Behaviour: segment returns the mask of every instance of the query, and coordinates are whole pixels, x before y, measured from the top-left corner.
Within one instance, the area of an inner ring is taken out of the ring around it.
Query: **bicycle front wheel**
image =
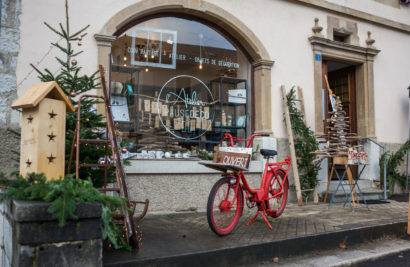
[[[283,170],[275,170],[276,177],[269,171],[270,178],[268,179],[269,183],[265,189],[268,193],[268,199],[265,203],[267,208],[267,214],[272,217],[275,218],[279,217],[283,212],[287,203],[288,189],[289,188],[288,179],[285,179],[286,175]]]
[[[235,185],[230,183],[231,178],[223,178],[215,183],[211,191],[208,199],[207,210],[207,215],[208,223],[211,229],[218,235],[222,236],[230,234],[236,226],[242,213],[243,207],[243,194],[241,188],[238,188],[236,195],[235,192],[240,183],[238,181]]]

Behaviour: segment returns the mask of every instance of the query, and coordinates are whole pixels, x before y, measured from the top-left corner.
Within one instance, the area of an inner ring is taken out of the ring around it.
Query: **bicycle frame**
[[[260,188],[256,189],[252,189],[249,185],[243,172],[243,171],[231,174],[225,174],[225,177],[235,179],[235,181],[231,182],[231,186],[235,186],[235,194],[230,206],[234,205],[235,201],[238,201],[239,190],[246,191],[246,199],[247,199],[258,204],[258,208],[257,212],[253,218],[248,222],[248,225],[260,214],[264,219],[270,228],[272,228],[266,217],[266,207],[265,202],[278,197],[284,193],[283,186],[288,178],[288,174],[290,169],[291,161],[288,155],[283,162],[269,163],[269,158],[266,162]],[[268,173],[272,173],[273,177],[277,182],[280,186],[280,190],[276,193],[270,197],[268,197],[269,192],[270,191],[266,190],[269,177]],[[255,136],[261,136],[261,134],[253,134],[250,139],[241,139],[234,137],[229,134],[225,134],[225,136],[221,143],[226,139],[230,139],[230,143],[233,148],[234,146],[234,141],[244,141],[248,142],[246,146],[248,148],[251,144]],[[285,175],[281,183],[277,175],[278,170],[284,171]],[[288,167],[283,168],[284,164]],[[238,205],[242,205],[242,203],[238,203]]]
[[[229,174],[225,177],[232,178],[237,179],[237,181],[243,182],[239,185],[243,188],[242,189],[254,195],[251,201],[259,202],[272,199],[283,193],[283,185],[288,178],[288,174],[290,169],[291,161],[289,156],[282,162],[272,163],[266,162],[260,189],[252,189],[249,185],[243,172],[244,171],[234,174]],[[266,196],[268,192],[263,192],[266,194],[261,195],[262,191],[266,187],[266,183],[268,183],[268,172],[271,172],[276,180],[277,180],[280,186],[281,192],[274,195],[268,198]],[[285,172],[285,177],[280,184],[279,180],[276,173],[277,170],[281,170]],[[235,192],[235,197],[237,196],[237,192]],[[287,165],[287,167],[283,168],[284,165]],[[239,187],[237,187],[236,190],[237,191]]]

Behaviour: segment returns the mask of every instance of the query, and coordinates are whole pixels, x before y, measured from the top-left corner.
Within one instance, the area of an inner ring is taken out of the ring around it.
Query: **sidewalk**
[[[254,221],[250,226],[245,225],[255,213],[255,209],[244,208],[244,213],[236,229],[229,236],[219,237],[212,232],[208,225],[205,213],[186,213],[148,216],[142,221],[140,226],[143,232],[142,244],[140,250],[131,252],[110,250],[104,250],[103,260],[105,266],[231,266],[235,264],[245,264],[280,257],[301,254],[316,250],[332,249],[338,247],[340,243],[350,245],[373,240],[387,236],[400,236],[405,234],[407,223],[408,202],[400,202],[389,200],[381,204],[369,205],[370,211],[363,206],[352,211],[348,204],[344,207],[337,203],[328,208],[326,204],[315,205],[311,203],[300,207],[295,204],[288,204],[282,216],[271,222],[273,229],[269,229],[264,221],[260,218]]]

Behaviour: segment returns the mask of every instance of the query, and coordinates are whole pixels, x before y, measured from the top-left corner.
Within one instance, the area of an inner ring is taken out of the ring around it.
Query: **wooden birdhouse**
[[[44,173],[48,180],[58,179],[64,177],[65,149],[65,134],[66,112],[72,112],[76,109],[55,81],[35,84],[22,95],[18,99],[11,107],[15,109],[22,109],[21,124],[20,174],[25,177],[27,173],[35,172],[38,173]]]

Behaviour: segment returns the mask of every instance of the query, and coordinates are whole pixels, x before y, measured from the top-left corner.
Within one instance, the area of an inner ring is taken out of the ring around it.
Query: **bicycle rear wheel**
[[[207,210],[207,215],[208,223],[211,229],[218,235],[222,236],[230,234],[236,226],[242,213],[243,207],[243,196],[242,189],[238,187],[238,192],[235,197],[236,187],[240,186],[238,181],[235,185],[230,183],[231,178],[223,178],[215,183],[211,191],[208,199]]]
[[[267,188],[264,190],[268,191],[268,198],[271,198],[265,202],[267,210],[267,214],[272,217],[275,218],[279,217],[283,212],[285,208],[287,202],[288,190],[289,187],[287,178],[285,181],[286,175],[284,171],[279,169],[280,170],[275,170],[276,179],[272,172],[269,172],[270,178],[268,178]],[[281,184],[283,185],[281,191]],[[276,195],[276,197],[271,197]]]

